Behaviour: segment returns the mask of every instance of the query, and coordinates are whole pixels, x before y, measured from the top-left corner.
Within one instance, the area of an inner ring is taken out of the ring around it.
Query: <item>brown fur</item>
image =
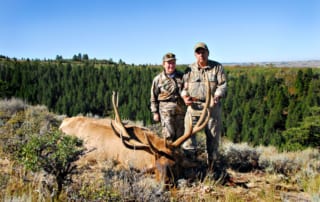
[[[88,150],[95,149],[87,154],[83,157],[88,161],[95,161],[114,160],[118,161],[122,165],[127,168],[131,167],[138,170],[146,170],[153,169],[155,164],[155,156],[142,150],[132,150],[125,147],[122,142],[120,138],[116,136],[111,127],[111,119],[98,119],[80,116],[75,117],[67,118],[61,124],[59,129],[63,132],[69,135],[73,135],[83,140],[85,146]]]
[[[168,180],[168,175],[167,171],[178,173],[182,167],[186,167],[195,166],[194,163],[190,163],[184,156],[180,149],[167,144],[164,139],[161,138],[151,131],[141,127],[135,126],[126,126],[127,131],[131,139],[129,143],[132,144],[149,145],[148,138],[155,150],[136,150],[128,148],[124,145],[121,139],[116,135],[111,126],[111,119],[98,119],[80,116],[74,117],[64,119],[59,129],[66,134],[76,136],[84,141],[84,146],[89,150],[95,149],[93,151],[88,153],[81,159],[82,163],[89,162],[100,162],[106,160],[117,160],[124,168],[133,168],[145,172],[155,172],[156,178],[159,181],[163,182]],[[134,136],[135,140],[131,140]]]
[[[193,164],[185,158],[184,154],[179,147],[183,142],[205,126],[209,120],[210,114],[207,109],[210,102],[210,90],[209,83],[207,80],[207,99],[202,114],[194,128],[190,127],[186,129],[185,133],[172,143],[167,143],[165,139],[160,138],[157,134],[148,129],[136,126],[125,126],[122,122],[118,111],[116,93],[113,93],[112,101],[115,114],[115,120],[113,121],[106,119],[97,119],[80,116],[65,119],[60,126],[60,130],[69,135],[73,135],[83,140],[88,150],[95,149],[93,152],[88,153],[86,157],[88,161],[113,160],[120,162],[120,164],[127,168],[132,168],[143,171],[150,171],[154,170],[158,180],[165,182],[168,175],[167,171],[169,170],[174,175],[182,169]]]

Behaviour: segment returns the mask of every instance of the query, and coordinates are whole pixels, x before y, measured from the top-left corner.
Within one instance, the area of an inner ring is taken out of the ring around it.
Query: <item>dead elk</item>
[[[115,114],[115,120],[111,124],[112,128],[122,141],[126,148],[133,150],[142,150],[149,154],[153,155],[154,159],[154,164],[153,168],[156,174],[158,180],[163,181],[168,176],[167,171],[170,170],[172,174],[179,172],[179,170],[183,168],[192,166],[194,164],[184,157],[184,153],[180,150],[180,145],[194,134],[200,130],[204,128],[208,121],[209,115],[208,106],[210,102],[210,97],[205,104],[202,115],[195,126],[193,127],[189,123],[190,127],[185,130],[186,132],[174,142],[167,142],[164,138],[160,138],[156,133],[151,131],[147,129],[134,126],[133,128],[125,126],[122,122],[119,115],[118,109],[115,103],[115,93],[113,96],[113,106]]]
[[[187,167],[194,166],[194,163],[187,159],[179,146],[194,134],[204,128],[208,121],[210,116],[208,108],[210,101],[210,88],[207,83],[207,98],[201,115],[198,121],[195,125],[185,129],[185,133],[173,142],[168,142],[164,139],[159,137],[156,133],[146,128],[133,125],[124,124],[121,120],[116,102],[116,96],[114,92],[112,100],[115,116],[115,120],[100,119],[96,119],[85,117],[74,117],[65,119],[59,128],[66,134],[76,136],[84,140],[84,144],[90,149],[95,148],[96,150],[87,154],[87,158],[103,160],[111,159],[117,161],[123,166],[127,168],[133,168],[142,171],[153,171],[156,175],[156,179],[160,182],[165,182],[168,176],[173,177],[183,169]],[[191,116],[189,120],[191,123]]]

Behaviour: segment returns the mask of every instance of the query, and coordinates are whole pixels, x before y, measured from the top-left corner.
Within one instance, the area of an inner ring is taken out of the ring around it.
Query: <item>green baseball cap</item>
[[[198,42],[194,47],[194,50],[196,53],[197,49],[201,48],[206,50],[209,51],[209,50],[206,44],[202,42]]]
[[[163,62],[167,62],[172,60],[176,60],[175,54],[171,53],[166,53],[163,57]]]

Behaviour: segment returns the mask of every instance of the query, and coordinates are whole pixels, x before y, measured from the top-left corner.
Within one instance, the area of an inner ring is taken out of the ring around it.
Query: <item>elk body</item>
[[[155,164],[153,155],[142,150],[132,149],[125,147],[122,141],[114,132],[111,126],[111,119],[99,119],[87,117],[79,116],[73,117],[64,119],[60,126],[60,130],[66,134],[75,136],[83,140],[86,148],[90,151],[83,158],[84,161],[97,161],[114,160],[120,163],[123,167],[128,168],[134,168],[138,170],[149,170],[153,168]]]
[[[185,133],[173,142],[167,142],[164,138],[160,138],[156,133],[148,129],[142,127],[131,125],[127,125],[123,124],[120,118],[116,101],[116,97],[114,92],[112,100],[115,116],[115,120],[101,119],[97,119],[85,117],[78,117],[66,118],[60,126],[60,130],[69,135],[73,135],[84,140],[84,145],[89,149],[96,149],[92,152],[88,153],[85,158],[99,160],[103,160],[112,159],[117,161],[123,166],[127,168],[133,168],[142,171],[154,171],[157,179],[163,183],[168,176],[168,169],[173,176],[180,172],[180,170],[194,165],[195,163],[186,158],[180,146],[182,143],[204,127],[207,123],[210,115],[208,108],[210,101],[210,88],[207,81],[207,99],[197,124],[193,127],[189,123],[190,127],[185,129]]]

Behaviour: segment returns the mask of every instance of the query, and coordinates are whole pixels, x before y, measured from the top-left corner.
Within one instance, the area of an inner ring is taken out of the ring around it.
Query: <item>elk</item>
[[[133,125],[124,124],[121,119],[119,114],[116,95],[114,91],[112,98],[112,102],[115,116],[115,120],[100,119],[96,119],[85,117],[74,117],[65,119],[60,126],[60,130],[69,135],[73,135],[84,140],[84,144],[91,148],[95,148],[96,151],[91,152],[91,158],[100,158],[100,160],[112,159],[117,161],[123,166],[127,168],[133,168],[140,171],[147,172],[154,172],[158,181],[164,183],[169,175],[173,177],[184,168],[195,166],[195,162],[190,161],[185,157],[184,153],[180,147],[182,143],[205,127],[210,117],[210,113],[208,109],[211,100],[209,80],[206,81],[207,92],[207,98],[197,123],[193,126],[188,124],[190,127],[186,128],[184,133],[179,138],[172,142],[166,141],[166,139],[159,137],[158,134],[146,128]],[[189,123],[191,123],[191,116],[187,114]]]

